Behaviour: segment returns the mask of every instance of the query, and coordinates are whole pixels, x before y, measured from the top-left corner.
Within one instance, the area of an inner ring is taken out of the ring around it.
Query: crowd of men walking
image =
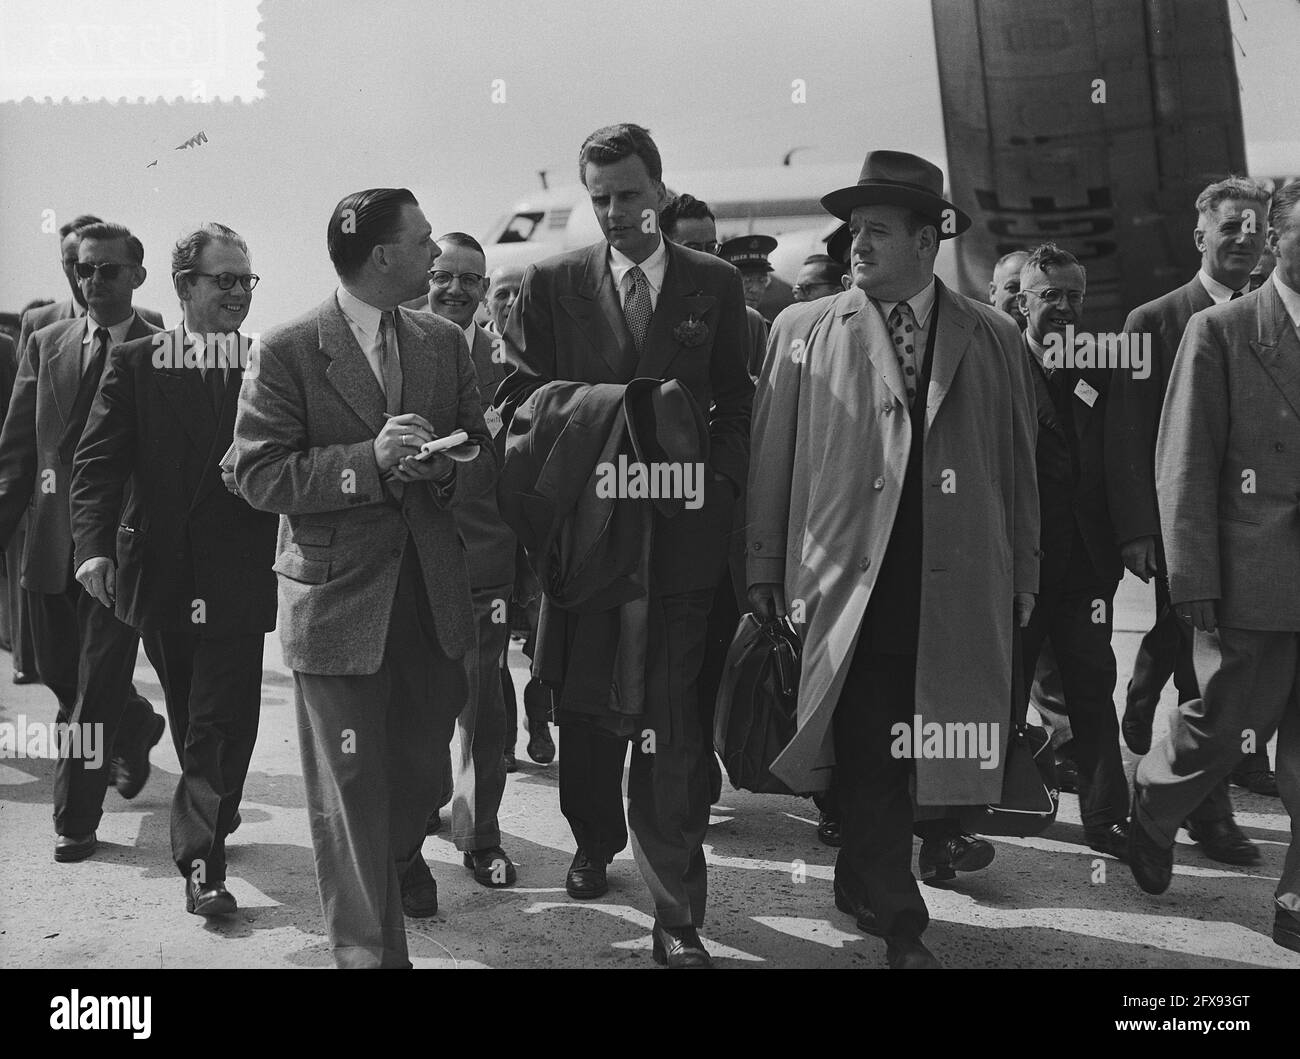
[[[672,967],[707,967],[705,832],[722,777],[712,745],[712,707],[740,614],[793,619],[802,641],[797,731],[771,771],[821,807],[820,837],[838,848],[832,900],[862,931],[884,939],[890,967],[934,967],[920,887],[988,866],[994,846],[965,830],[963,808],[1000,801],[1001,758],[898,752],[898,724],[976,725],[1006,737],[1015,657],[1076,783],[1088,846],[1127,861],[1140,888],[1159,894],[1171,884],[1174,836],[1183,824],[1211,858],[1244,865],[1259,853],[1234,822],[1229,780],[1281,797],[1294,831],[1275,899],[1274,941],[1300,952],[1300,511],[1300,181],[1275,189],[1235,176],[1210,184],[1194,203],[1201,270],[1182,287],[1131,312],[1125,333],[1150,338],[1150,369],[1062,360],[1063,342],[1087,326],[1085,266],[1050,242],[999,260],[984,303],[953,292],[933,274],[939,244],[970,226],[933,164],[907,152],[869,152],[858,182],[821,200],[845,224],[798,273],[794,303],[769,324],[760,313],[774,240],[751,235],[721,243],[707,202],[666,192],[658,148],[639,125],[599,128],[581,144],[578,170],[605,238],[526,269],[488,272],[483,247],[467,233],[434,234],[410,191],[374,188],[344,196],[327,222],[327,250],[340,282],[316,308],[249,341],[240,332],[259,281],[243,236],[213,221],[184,233],[169,262],[183,319],[173,331],[132,299],[146,277],[143,245],[125,226],[81,216],[60,233],[71,299],[24,312],[16,349],[0,341],[0,540],[6,547],[8,631],[17,681],[39,678],[56,695],[60,723],[104,725],[106,762],[61,755],[55,770],[55,861],[91,857],[108,786],[130,799],[143,787],[165,721],[131,684],[139,644],[159,676],[179,768],[170,837],[188,912],[211,917],[236,911],[224,863],[257,733],[264,635],[277,627],[293,683],[320,900],[337,965],[410,967],[403,919],[437,914],[437,886],[420,847],[451,803],[451,837],[478,883],[505,888],[518,880],[496,819],[517,740],[516,695],[505,662],[513,614],[526,625],[533,677],[522,691],[530,757],[553,760],[552,721],[562,729],[558,799],[577,846],[565,886],[575,900],[604,895],[609,862],[629,843],[654,904],[653,959]],[[1157,622],[1143,640],[1122,724],[1116,719],[1112,603],[1125,567],[1155,587]],[[678,471],[676,492],[604,487],[627,464]],[[1152,742],[1154,705],[1172,675],[1181,701],[1168,734]],[[1119,755],[1120,733],[1141,761],[1131,794]],[[1264,747],[1277,734],[1275,778]]]

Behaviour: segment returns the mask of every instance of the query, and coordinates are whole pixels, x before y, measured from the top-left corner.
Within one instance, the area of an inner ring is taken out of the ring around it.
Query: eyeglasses
[[[123,269],[137,267],[132,264],[120,263],[109,263],[95,264],[79,262],[74,265],[76,276],[80,279],[90,279],[100,272],[106,281],[111,282],[116,280]]]
[[[221,290],[226,291],[231,290],[237,281],[245,291],[251,292],[260,282],[260,277],[254,274],[237,274],[230,272],[223,272],[219,274],[214,274],[192,270],[186,270],[186,274],[213,278]]]
[[[687,248],[715,256],[720,252],[721,246],[720,242],[715,241],[711,242],[688,242],[681,244]]]
[[[485,277],[481,274],[466,272],[458,274],[443,270],[439,270],[431,273],[430,280],[433,285],[442,288],[449,287],[455,279],[459,279],[462,288],[476,287],[484,281]]]
[[[1083,303],[1085,293],[1081,291],[1068,291],[1057,288],[1034,289],[1030,288],[1022,288],[1022,293],[1031,293],[1041,298],[1045,301],[1058,304],[1062,298],[1066,299],[1069,305],[1077,307]]]

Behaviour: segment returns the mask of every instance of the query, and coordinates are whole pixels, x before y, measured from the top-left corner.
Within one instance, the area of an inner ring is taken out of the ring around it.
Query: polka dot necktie
[[[888,325],[895,347],[896,356],[904,377],[909,407],[915,403],[918,382],[915,345],[917,335],[915,318],[911,308],[907,302],[898,302],[891,311],[888,320]]]
[[[627,272],[628,288],[623,305],[624,316],[638,354],[642,352],[643,346],[649,329],[652,313],[648,281],[639,266],[634,266]]]

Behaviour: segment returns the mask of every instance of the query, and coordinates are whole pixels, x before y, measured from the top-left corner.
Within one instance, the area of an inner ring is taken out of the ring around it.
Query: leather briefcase
[[[751,613],[741,619],[728,653],[716,701],[713,740],[733,787],[763,794],[790,794],[795,793],[770,773],[770,766],[792,739],[797,725],[797,704],[801,643],[792,625],[785,619],[761,622]]]
[[[1059,805],[1059,789],[1053,752],[1048,734],[1042,727],[1027,723],[1028,694],[1025,687],[1020,627],[1013,622],[1012,693],[1009,740],[1006,747],[1002,798],[997,804],[969,807],[962,815],[963,829],[975,834],[1026,837],[1040,833],[1055,821]]]

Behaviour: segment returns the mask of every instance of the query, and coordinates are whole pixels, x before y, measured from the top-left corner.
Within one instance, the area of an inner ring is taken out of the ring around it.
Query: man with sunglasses
[[[1112,647],[1113,599],[1123,572],[1107,505],[1103,440],[1109,372],[1098,368],[1076,368],[1051,353],[1070,330],[1080,325],[1086,289],[1086,271],[1073,255],[1048,242],[1033,250],[1022,266],[1017,302],[1026,320],[1023,343],[1035,395],[1038,426],[1036,450],[1042,553],[1038,602],[1023,635],[1025,686],[1033,681],[1041,648],[1049,635],[1061,680],[1065,713],[1070,721],[1072,757],[1077,766],[1079,800],[1085,840],[1090,848],[1124,860],[1127,846],[1128,788],[1119,751],[1119,731],[1112,698],[1118,671]]]
[[[89,225],[101,223],[101,218],[87,214],[78,216],[59,227],[59,247],[61,267],[72,296],[62,301],[51,301],[28,308],[21,314],[18,341],[10,362],[0,369],[0,377],[7,370],[12,371],[10,393],[20,358],[31,335],[52,323],[86,315],[86,307],[75,272],[81,230]],[[13,682],[19,684],[38,681],[32,639],[30,605],[18,575],[26,537],[26,519],[22,518],[4,550],[5,560],[11,573],[8,588],[8,603],[13,631]],[[137,307],[138,315],[155,327],[163,327],[162,317],[155,310]],[[0,402],[0,426],[3,425],[9,402],[9,393]]]
[[[186,911],[207,917],[235,912],[236,901],[226,888],[225,838],[233,830],[258,727],[263,643],[275,623],[274,553],[277,516],[250,508],[219,463],[230,446],[247,345],[240,333],[258,277],[251,272],[245,240],[225,225],[206,223],[184,234],[172,250],[172,278],[184,321],[175,331],[128,342],[114,349],[76,454],[71,496],[76,576],[89,595],[140,633],[148,658],[161,679],[181,774],[171,808],[172,858],[186,880]]]
[[[840,293],[844,290],[843,280],[848,273],[843,265],[828,254],[816,254],[806,258],[802,264],[792,289],[792,296],[796,302],[809,302]]]
[[[130,686],[140,637],[106,610],[74,578],[69,503],[73,458],[111,347],[157,333],[132,308],[133,293],[145,280],[142,243],[120,224],[99,223],[81,229],[76,272],[88,315],[51,324],[30,336],[0,439],[0,541],[8,540],[30,501],[29,535],[22,568],[23,586],[34,595],[34,641],[40,678],[58,698],[60,722],[103,725],[102,745],[112,749],[96,763],[60,756],[55,769],[54,816],[56,829],[55,860],[76,861],[93,854],[111,760],[116,758],[116,785],[125,798],[135,797],[149,776],[148,750],[160,739],[165,723]]]

